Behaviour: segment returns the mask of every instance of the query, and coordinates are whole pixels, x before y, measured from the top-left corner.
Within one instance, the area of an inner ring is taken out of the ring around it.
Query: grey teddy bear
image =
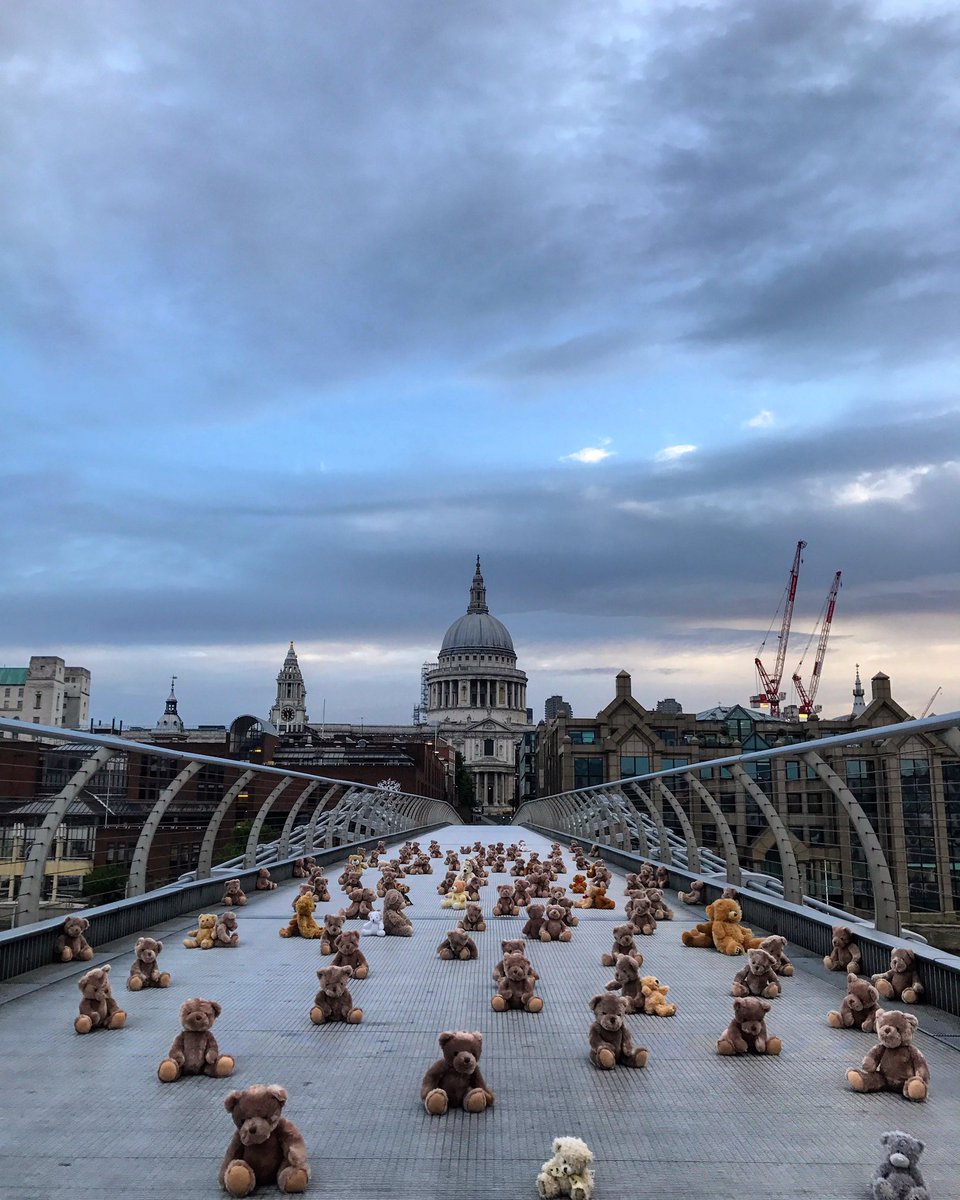
[[[931,1200],[917,1163],[924,1148],[923,1142],[902,1131],[890,1131],[881,1136],[881,1143],[886,1149],[885,1160],[875,1171],[872,1182],[872,1195],[875,1200]]]

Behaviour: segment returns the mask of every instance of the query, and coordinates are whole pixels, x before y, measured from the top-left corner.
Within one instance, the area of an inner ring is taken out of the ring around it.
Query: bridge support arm
[[[682,829],[687,851],[687,869],[697,874],[701,869],[700,856],[693,827],[686,813],[670,789],[663,783],[662,779],[658,778],[653,781],[655,788],[671,807],[675,813]]]
[[[138,839],[134,852],[125,894],[127,898],[142,895],[146,890],[147,863],[155,836],[166,810],[188,781],[201,770],[202,764],[198,762],[189,762],[160,794],[145,822]]]
[[[731,829],[719,804],[713,796],[693,774],[688,772],[685,777],[693,790],[710,813],[715,823],[721,843],[726,866],[726,878],[729,883],[736,886],[742,886],[742,873],[735,841]]]
[[[803,892],[797,860],[788,831],[772,803],[756,782],[738,762],[730,767],[731,774],[744,788],[761,810],[775,838],[783,870],[784,900],[799,905],[803,905]]]

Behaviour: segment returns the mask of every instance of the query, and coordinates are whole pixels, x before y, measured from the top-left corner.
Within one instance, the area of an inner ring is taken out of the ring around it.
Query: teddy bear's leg
[[[615,965],[615,957],[610,954],[603,954],[601,957],[602,966],[611,967]]]
[[[194,937],[189,937],[184,939],[182,944],[186,948],[198,948],[199,943]]]
[[[498,994],[491,997],[491,1004],[494,1011],[503,1013],[507,1008],[507,1003],[504,997]]]
[[[180,1078],[181,1072],[181,1067],[173,1058],[165,1058],[159,1065],[157,1073],[159,1081],[167,1083],[175,1081]]]
[[[646,1066],[648,1055],[648,1050],[643,1047],[633,1049],[621,1054],[620,1060],[625,1066],[636,1068],[642,1068]]]
[[[438,951],[438,955],[442,960],[449,961],[453,959],[453,951],[447,947],[444,947]]]
[[[469,960],[471,956],[470,952],[468,948],[464,947],[459,954],[459,958],[464,961]]]
[[[88,946],[79,951],[77,957],[83,961],[90,961],[93,956],[93,950]]]
[[[350,1024],[356,1024],[361,1022],[363,1017],[363,1010],[357,1007],[354,1007],[347,1012],[346,1022]]]
[[[616,1061],[616,1057],[612,1049],[606,1046],[602,1046],[596,1050],[591,1050],[590,1057],[594,1065],[601,1069],[606,1070],[612,1069],[615,1065]]]
[[[681,941],[684,946],[698,948],[708,948],[711,944],[709,935],[695,930],[684,930],[681,935]]]
[[[539,1196],[545,1200],[552,1200],[561,1195],[561,1189],[559,1183],[545,1171],[541,1171],[537,1178],[537,1188]]]
[[[834,959],[832,955],[828,955],[823,957],[823,964],[826,969],[831,970],[835,970],[839,969],[834,965]]]
[[[901,995],[902,1002],[909,1005],[913,1005],[917,1002],[919,994],[914,988],[910,987],[904,989]]]
[[[369,965],[364,965],[355,969],[354,972],[353,979],[362,980],[367,978],[369,974]]]
[[[167,988],[171,981],[171,974],[164,972],[160,974],[157,985],[161,988]]]
[[[209,1069],[207,1073],[216,1078],[224,1078],[229,1076],[233,1073],[235,1066],[235,1059],[229,1055],[220,1055],[215,1064],[209,1064]]]
[[[245,1197],[251,1193],[256,1186],[256,1176],[251,1167],[244,1161],[240,1159],[234,1159],[225,1167],[223,1174],[223,1187],[231,1195],[235,1197]]]
[[[877,1071],[869,1072],[857,1069],[849,1069],[846,1074],[847,1081],[853,1090],[860,1092],[873,1092],[885,1089],[885,1081],[883,1075]]]
[[[717,1041],[717,1053],[724,1056],[731,1056],[746,1052],[746,1044],[741,1048],[729,1036],[725,1035]]]
[[[319,1006],[315,1005],[310,1009],[310,1018],[313,1023],[319,1025],[325,1022],[326,1018],[323,1012]]]
[[[447,1110],[449,1101],[448,1096],[445,1090],[440,1088],[433,1088],[424,1099],[425,1108],[428,1113],[432,1115],[443,1115]]]
[[[64,946],[60,953],[61,962],[68,962],[73,960],[73,953],[69,946]]]
[[[277,1174],[277,1186],[280,1191],[288,1194],[305,1192],[309,1181],[309,1171],[304,1167],[285,1165]]]
[[[125,1011],[119,1008],[111,1014],[107,1022],[107,1028],[112,1029],[118,1029],[124,1026],[127,1016]]]
[[[908,1100],[915,1101],[922,1101],[927,1098],[928,1090],[927,1086],[923,1079],[918,1076],[914,1076],[906,1081],[903,1088],[903,1094]]]
[[[827,1015],[827,1022],[830,1027],[835,1028],[842,1028],[847,1025],[842,1012],[835,1010],[831,1010]]]
[[[526,1010],[531,1013],[539,1013],[543,1008],[543,1001],[541,997],[533,996],[528,1000],[527,1000],[524,1006]]]
[[[144,983],[143,977],[139,975],[131,975],[127,981],[127,986],[129,990],[136,992],[142,990]]]
[[[589,1194],[580,1175],[570,1176],[569,1183],[571,1200],[589,1200]]]
[[[745,985],[739,982],[733,982],[731,989],[731,994],[735,997],[745,997],[749,995],[749,992]]]
[[[568,942],[572,940],[572,935],[568,929],[564,929],[559,936],[558,940],[562,942]]]
[[[780,986],[774,983],[771,983],[764,989],[762,994],[764,998],[769,999],[779,998],[780,994]]]
[[[483,1088],[473,1088],[464,1096],[462,1108],[466,1111],[472,1113],[479,1113],[485,1111],[488,1105],[487,1094]]]
[[[75,1031],[79,1034],[87,1034],[93,1027],[93,1023],[90,1017],[86,1015],[81,1015],[76,1018],[74,1023]]]
[[[780,1055],[782,1048],[782,1042],[779,1037],[773,1036],[767,1039],[764,1052],[768,1055]]]
[[[785,977],[790,977],[794,975],[795,971],[793,964],[786,964],[781,968],[780,973]]]

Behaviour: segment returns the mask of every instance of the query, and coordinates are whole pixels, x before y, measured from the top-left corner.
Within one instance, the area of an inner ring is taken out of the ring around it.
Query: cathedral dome
[[[453,622],[445,634],[440,651],[441,655],[463,651],[499,651],[515,656],[514,646],[509,632],[502,622],[490,614],[485,600],[485,589],[478,556],[475,574],[470,588],[470,602],[466,613]]]

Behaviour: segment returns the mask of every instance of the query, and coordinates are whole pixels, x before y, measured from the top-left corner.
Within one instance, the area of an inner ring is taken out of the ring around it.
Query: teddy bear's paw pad
[[[216,1077],[223,1078],[230,1076],[233,1072],[235,1068],[235,1060],[232,1056],[224,1055],[218,1058],[215,1071]]]
[[[224,1174],[224,1187],[233,1197],[244,1197],[250,1194],[256,1186],[256,1177],[252,1169],[244,1162],[234,1160],[227,1168]]]
[[[428,1113],[432,1115],[442,1115],[447,1111],[448,1103],[448,1098],[445,1092],[441,1089],[433,1089],[426,1097],[424,1101],[425,1107]]]
[[[166,1083],[175,1081],[179,1078],[180,1072],[180,1068],[173,1059],[166,1059],[161,1062],[158,1068],[157,1074],[160,1081]]]

